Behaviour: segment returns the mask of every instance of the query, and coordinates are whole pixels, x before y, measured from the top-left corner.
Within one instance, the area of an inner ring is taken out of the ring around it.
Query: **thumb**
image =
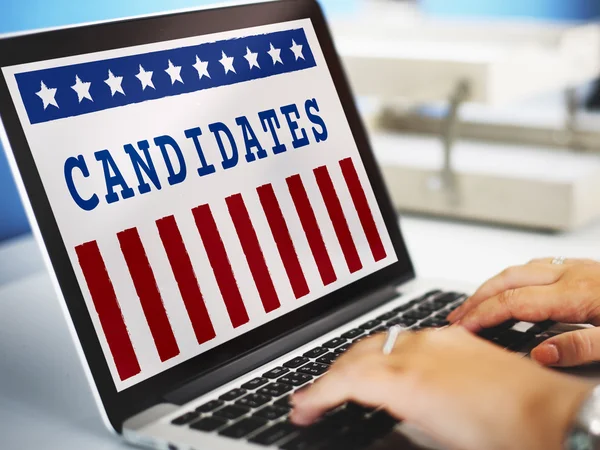
[[[600,361],[600,328],[587,328],[585,329],[569,332],[555,336],[547,340],[532,350],[531,357],[540,364],[548,366],[569,367]]]

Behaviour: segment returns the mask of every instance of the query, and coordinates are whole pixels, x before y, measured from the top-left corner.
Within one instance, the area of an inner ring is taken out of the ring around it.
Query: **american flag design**
[[[59,227],[118,390],[122,390],[264,324],[395,262],[397,258],[310,20],[280,24],[68,58],[3,69]]]
[[[316,65],[303,29],[288,30],[204,43],[196,45],[77,64],[55,67],[16,74],[16,81],[30,121],[33,124],[115,108],[131,104],[220,87],[307,69]]]

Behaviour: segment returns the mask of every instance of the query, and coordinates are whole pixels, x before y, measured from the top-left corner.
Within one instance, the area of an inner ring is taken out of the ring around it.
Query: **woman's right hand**
[[[527,264],[509,268],[486,282],[459,308],[448,317],[449,321],[473,332],[498,325],[507,320],[512,319],[533,322],[539,322],[547,320],[568,323],[600,325],[600,263],[592,260],[568,259],[562,265],[552,264],[552,258],[534,260]],[[575,366],[600,360],[600,328],[590,328],[570,332],[555,336],[545,341],[532,351],[531,357],[543,365],[562,366]]]

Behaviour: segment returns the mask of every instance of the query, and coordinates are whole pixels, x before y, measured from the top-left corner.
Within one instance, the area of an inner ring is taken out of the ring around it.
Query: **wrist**
[[[553,450],[564,450],[567,437],[583,404],[592,392],[594,386],[586,382],[570,377],[559,375],[556,381],[546,392],[538,402],[533,417],[538,417],[537,426],[540,433],[540,449]]]

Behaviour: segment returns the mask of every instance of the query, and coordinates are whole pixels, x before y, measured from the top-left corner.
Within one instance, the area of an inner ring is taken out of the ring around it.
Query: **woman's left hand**
[[[451,327],[443,330],[401,333],[391,354],[385,355],[382,350],[386,335],[377,335],[357,343],[334,363],[327,374],[308,388],[295,394],[291,400],[295,406],[290,419],[299,425],[309,425],[325,412],[347,401],[353,401],[372,407],[382,407],[395,417],[418,426],[449,447],[464,450],[490,450],[514,448],[515,442],[519,442],[519,448],[535,450],[559,450],[572,418],[592,386],[579,380],[545,369],[530,361],[509,353],[457,327]]]

